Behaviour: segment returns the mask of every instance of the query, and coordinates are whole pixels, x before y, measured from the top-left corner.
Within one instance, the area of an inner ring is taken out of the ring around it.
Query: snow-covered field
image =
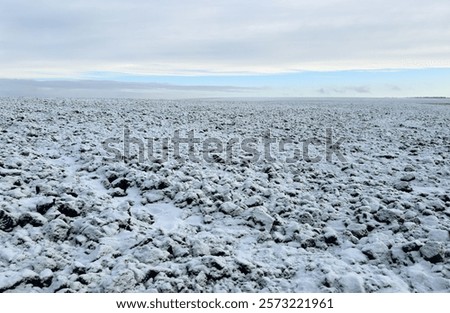
[[[0,105],[0,292],[446,292],[450,291],[450,99],[380,99],[228,101],[214,100],[164,101],[124,100],[77,100],[1,99]],[[182,138],[194,138],[193,142],[179,144],[179,159],[173,139],[177,133]],[[326,160],[331,141],[336,144]]]

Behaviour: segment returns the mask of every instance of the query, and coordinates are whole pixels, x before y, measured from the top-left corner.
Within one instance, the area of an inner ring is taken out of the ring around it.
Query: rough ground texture
[[[450,106],[446,99],[363,100],[236,101],[156,101],[1,99],[0,105],[0,292],[351,292],[450,292],[450,158]],[[183,138],[193,129],[197,139],[218,138],[225,145],[231,139],[257,138],[254,148],[263,153],[263,136],[274,138],[270,158],[253,154],[234,145],[230,157],[211,146],[196,145],[192,152],[199,158],[188,158],[187,144],[180,145],[180,159],[174,158],[173,143],[164,144],[164,138],[172,138],[176,129]],[[145,159],[139,161],[139,141],[132,139],[129,152],[124,158],[113,159],[114,152],[124,152],[124,125],[129,128],[131,137],[144,139]],[[332,128],[334,144],[341,138],[339,150],[347,161],[339,160],[335,153],[326,161],[326,128]],[[312,163],[301,144],[313,140],[307,153],[322,159]],[[148,160],[148,138],[153,138],[154,158]],[[291,140],[283,151],[277,147],[280,140]],[[202,157],[203,149],[210,150],[210,159]],[[169,158],[158,160],[165,150]]]

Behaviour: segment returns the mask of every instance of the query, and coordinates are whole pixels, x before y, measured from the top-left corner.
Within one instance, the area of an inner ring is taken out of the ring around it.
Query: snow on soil
[[[450,292],[450,127],[450,106],[447,99],[373,99],[253,101],[222,100],[182,101],[6,99],[0,101],[0,292],[431,292]],[[211,160],[189,158],[185,145],[180,148],[181,159],[173,158],[173,146],[162,143],[162,138],[172,138],[176,129],[182,138],[193,129],[198,139],[217,138],[225,145],[232,138],[272,138],[291,141],[285,150],[273,148],[270,158],[251,159],[252,153],[235,151],[232,158],[216,151]],[[133,138],[154,138],[156,159],[139,160],[136,142],[124,160],[113,160],[104,148],[108,138],[118,139],[109,146],[120,150],[125,125]],[[332,161],[325,160],[326,128],[333,130],[333,142],[345,138],[339,147],[347,163],[332,155]],[[314,137],[309,154],[323,157],[318,163],[307,159],[299,143]],[[296,145],[300,148],[294,161],[285,161]],[[156,160],[164,150],[170,155],[167,159]]]

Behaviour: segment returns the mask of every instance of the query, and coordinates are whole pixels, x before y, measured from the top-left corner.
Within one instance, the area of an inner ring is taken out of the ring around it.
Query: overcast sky
[[[168,0],[80,0],[74,1],[52,0],[0,0],[0,95],[53,96],[175,97],[222,96],[450,96],[450,1],[446,0],[371,0],[291,0],[239,0],[182,1]]]

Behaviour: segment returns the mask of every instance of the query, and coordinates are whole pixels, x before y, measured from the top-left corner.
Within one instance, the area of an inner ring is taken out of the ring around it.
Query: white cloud
[[[201,0],[185,1],[163,0],[89,0],[71,1],[45,0],[1,0],[0,5],[0,77],[18,78],[47,77],[80,77],[83,73],[93,71],[108,71],[139,74],[187,75],[201,73],[271,73],[310,70],[371,69],[396,68],[450,67],[450,2],[446,0],[421,1],[417,0],[377,1],[333,0],[316,1],[222,0],[211,1]]]
[[[372,89],[368,86],[344,86],[346,87],[342,87],[336,88],[337,87],[331,88],[325,88],[323,87],[317,90],[318,93],[322,95],[328,95],[326,96],[333,95],[333,96],[340,95],[344,95],[348,93],[355,94],[370,94]]]
[[[143,83],[89,80],[79,80],[65,81],[57,80],[43,81],[28,79],[0,79],[0,96],[17,97],[23,96],[28,97],[50,97],[99,98],[156,98],[160,97],[169,98],[200,97],[214,96],[245,95],[249,92],[254,92],[263,91],[263,87],[251,87],[229,86],[225,85],[219,86],[191,85],[190,86],[162,83]]]

